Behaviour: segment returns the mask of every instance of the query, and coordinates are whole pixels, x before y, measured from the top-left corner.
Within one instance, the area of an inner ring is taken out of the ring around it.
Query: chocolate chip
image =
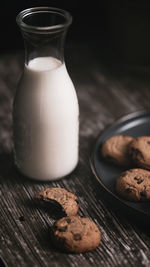
[[[144,180],[140,179],[139,180],[137,183],[137,184],[141,184],[143,181]]]
[[[20,222],[26,221],[25,220],[24,216],[20,216],[19,219]]]
[[[147,144],[150,145],[150,141],[147,141]]]
[[[63,226],[63,227],[58,226],[57,228],[59,231],[60,232],[66,232],[67,228],[67,226]]]
[[[73,235],[74,239],[74,240],[79,241],[77,240],[82,240],[81,234],[78,233]]]
[[[143,179],[135,177],[134,176],[134,180],[137,180],[137,184],[141,184],[143,181]]]
[[[69,218],[66,219],[66,220],[69,225],[71,223],[71,219]]]
[[[124,190],[128,193],[131,193],[133,190],[131,188],[127,188]]]

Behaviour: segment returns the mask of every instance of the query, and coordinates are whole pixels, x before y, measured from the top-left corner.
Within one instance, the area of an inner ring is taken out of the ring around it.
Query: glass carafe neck
[[[53,57],[59,60],[63,63],[64,59],[64,45],[66,33],[68,28],[72,21],[71,15],[66,11],[60,9],[48,7],[34,7],[36,8],[31,8],[24,10],[18,14],[16,20],[21,30],[23,36],[25,48],[25,62],[28,66],[29,61],[37,57]]]

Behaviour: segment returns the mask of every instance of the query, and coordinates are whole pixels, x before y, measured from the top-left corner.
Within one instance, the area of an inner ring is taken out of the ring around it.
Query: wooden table
[[[141,109],[150,107],[150,83],[149,68],[140,68],[123,66],[116,68],[109,64],[109,60],[99,53],[98,47],[91,46],[90,52],[88,46],[83,44],[71,45],[70,43],[67,50],[66,57],[67,67],[76,87],[80,106],[80,158],[78,166],[74,172],[66,178],[53,182],[38,182],[30,180],[24,177],[15,170],[11,151],[12,147],[12,103],[15,90],[23,68],[23,56],[22,52],[16,52],[4,54],[0,56],[0,175],[1,187],[0,194],[1,198],[0,215],[1,229],[0,240],[0,254],[7,266],[14,267],[34,267],[39,266],[48,267],[91,266],[98,267],[102,266],[107,267],[118,266],[122,267],[127,266],[150,266],[150,229],[136,223],[122,215],[114,212],[113,206],[104,199],[100,186],[91,171],[89,160],[96,138],[108,125],[112,123],[121,116]],[[79,196],[80,202],[80,209],[79,214],[90,218],[97,224],[101,231],[102,235],[102,242],[96,250],[83,254],[68,254],[62,253],[53,248],[50,241],[49,230],[54,221],[48,214],[35,204],[34,197],[37,192],[48,186],[63,187],[73,192]]]

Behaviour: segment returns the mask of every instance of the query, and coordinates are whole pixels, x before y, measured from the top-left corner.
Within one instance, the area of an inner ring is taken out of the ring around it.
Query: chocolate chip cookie
[[[102,155],[106,160],[115,164],[123,166],[127,166],[131,165],[131,161],[128,153],[128,149],[129,145],[133,139],[132,137],[123,135],[116,135],[118,136],[113,136],[105,141],[102,146],[102,152],[101,150]]]
[[[72,193],[63,188],[45,188],[45,189],[40,191],[36,196],[36,201],[37,201],[42,204],[45,208],[49,209],[53,217],[55,216],[57,219],[65,216],[76,215],[78,211],[79,206],[78,201],[78,197]]]
[[[128,200],[135,201],[145,201],[150,200],[150,171],[138,168],[134,168],[136,169],[131,169],[124,172],[117,178],[116,183],[116,190],[118,193],[120,195],[124,198]]]
[[[150,170],[150,136],[140,136],[142,137],[138,137],[134,139],[133,139],[129,146],[129,153],[132,158],[132,159],[137,166]]]
[[[86,218],[78,216],[67,216],[55,222],[52,233],[52,239],[55,246],[60,249],[64,251],[69,252],[80,253],[95,249],[99,244],[101,240],[101,234],[98,228],[95,223],[88,218]]]

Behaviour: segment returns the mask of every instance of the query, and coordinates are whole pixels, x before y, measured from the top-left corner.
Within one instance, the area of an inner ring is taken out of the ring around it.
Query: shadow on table
[[[16,173],[15,172],[15,168],[13,162],[13,157],[12,153],[1,153],[0,156],[0,167],[1,181],[4,180],[8,179],[12,179],[12,174]]]
[[[0,156],[0,177],[1,183],[6,183],[4,182],[9,181],[11,183],[23,183],[28,179],[28,182],[32,183],[35,182],[31,180],[27,178],[18,171],[14,163],[13,154],[14,153],[1,153]]]

